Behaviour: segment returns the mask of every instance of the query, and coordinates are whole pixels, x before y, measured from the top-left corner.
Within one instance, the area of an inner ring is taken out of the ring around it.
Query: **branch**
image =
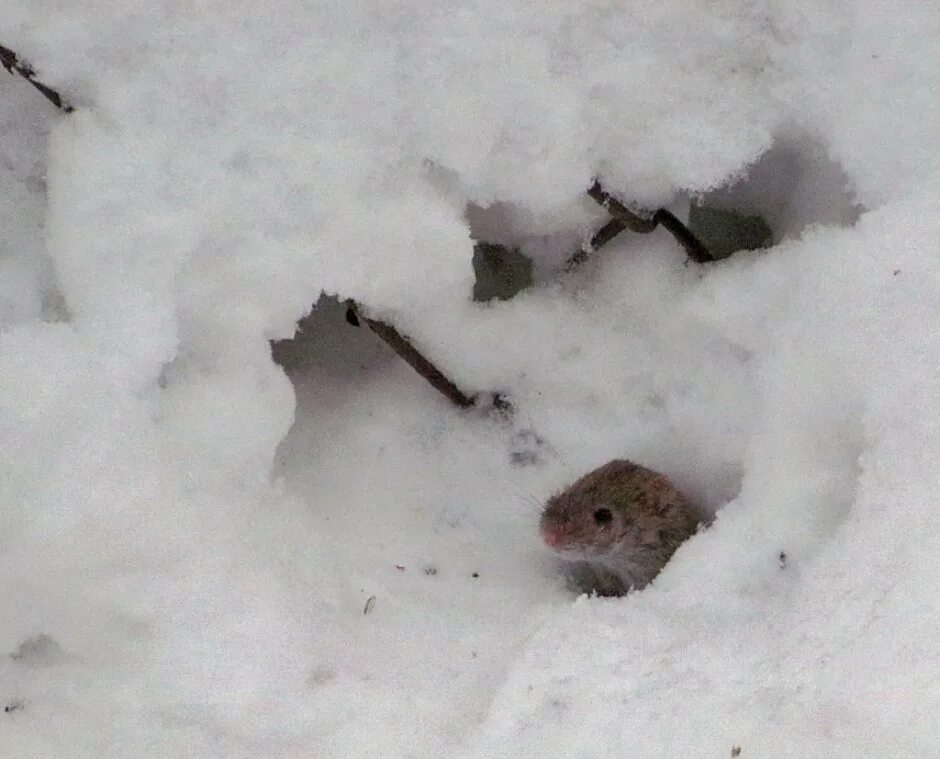
[[[653,220],[668,230],[685,249],[691,259],[700,264],[717,260],[705,246],[682,222],[669,211],[665,209],[660,209],[653,215]]]
[[[35,71],[29,64],[22,62],[14,52],[5,46],[0,45],[0,63],[11,75],[16,73],[28,82],[56,107],[66,113],[72,113],[75,109],[63,99],[58,92],[35,78]]]
[[[474,406],[484,398],[479,395],[471,397],[465,394],[430,361],[413,346],[410,341],[399,333],[396,328],[385,322],[364,316],[356,303],[350,300],[347,304],[346,321],[354,326],[359,326],[363,322],[400,357],[433,387],[459,408],[468,408]],[[511,411],[511,404],[497,392],[490,395],[493,408],[506,412]]]
[[[577,266],[585,261],[591,253],[595,251],[607,243],[627,228],[622,222],[617,219],[611,219],[593,235],[588,243],[584,245],[567,259],[564,268],[565,272],[570,272]]]
[[[656,228],[657,224],[653,219],[644,219],[630,211],[618,200],[605,191],[597,181],[588,189],[588,195],[609,212],[612,217],[634,232],[644,234],[651,232]]]
[[[689,229],[680,220],[667,210],[662,208],[658,210],[649,218],[644,218],[631,211],[602,187],[596,180],[588,191],[588,195],[607,210],[613,218],[593,236],[588,250],[583,249],[569,258],[565,268],[569,270],[587,258],[588,253],[611,239],[624,229],[629,229],[637,233],[646,234],[661,226],[671,233],[685,250],[690,258],[698,264],[717,260]]]

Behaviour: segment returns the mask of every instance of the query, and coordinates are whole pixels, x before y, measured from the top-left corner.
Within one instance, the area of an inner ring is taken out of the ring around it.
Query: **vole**
[[[703,520],[702,516],[686,497],[676,489],[664,475],[626,460],[613,460],[585,475],[548,500],[540,520],[540,531],[543,541],[563,558],[572,562],[570,575],[576,589],[607,596],[622,595],[630,590],[644,587],[656,576],[682,542],[694,534]]]

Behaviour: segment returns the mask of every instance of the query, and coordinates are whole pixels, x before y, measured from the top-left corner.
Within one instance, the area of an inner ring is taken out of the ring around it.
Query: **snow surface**
[[[0,42],[16,50],[78,109],[65,118],[22,81],[0,76],[0,181],[5,196],[0,241],[0,622],[0,757],[713,757],[730,756],[923,757],[940,755],[940,654],[938,643],[940,440],[940,148],[940,2],[598,1],[430,3],[33,0],[3,7]],[[714,524],[684,545],[652,587],[622,599],[573,598],[534,531],[540,504],[555,490],[613,456],[626,456],[665,472],[716,516]],[[768,218],[776,231],[775,247],[696,268],[666,233],[622,236],[569,276],[557,272],[567,253],[605,218],[583,194],[596,175],[631,204],[681,210],[696,193]],[[357,299],[405,332],[465,389],[504,391],[517,409],[511,419],[451,407],[371,335],[344,323],[342,305],[324,297],[294,341],[281,344],[323,292]],[[470,302],[472,234],[517,243],[535,257],[539,284],[506,303]]]

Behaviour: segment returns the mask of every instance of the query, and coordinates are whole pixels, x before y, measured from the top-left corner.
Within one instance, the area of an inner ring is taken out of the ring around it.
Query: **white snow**
[[[0,513],[0,757],[723,757],[883,757],[940,755],[940,658],[938,649],[940,362],[940,94],[940,3],[899,1],[888,5],[756,1],[613,3],[586,0],[435,3],[30,0],[0,14],[0,43],[15,50],[78,109],[65,117],[20,79],[0,75]],[[617,455],[664,471],[717,518],[683,546],[651,588],[621,599],[574,598],[534,531],[541,502],[579,475]],[[776,231],[775,247],[697,268],[666,233],[623,234],[570,275],[559,272],[564,257],[606,218],[584,194],[594,177],[638,207],[683,209],[693,194],[767,217]],[[323,297],[294,342],[269,344],[288,337],[322,292],[355,299],[402,330],[466,391],[503,391],[516,407],[512,418],[454,408],[368,332],[345,324],[342,305]],[[519,244],[536,259],[537,285],[507,302],[471,303],[473,234]]]

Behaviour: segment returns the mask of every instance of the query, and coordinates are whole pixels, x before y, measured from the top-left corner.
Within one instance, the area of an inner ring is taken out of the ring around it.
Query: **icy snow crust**
[[[800,2],[373,2],[32,2],[3,9],[0,35],[79,109],[65,119],[24,83],[0,76],[0,178],[6,201],[0,241],[0,651],[0,756],[364,757],[691,756],[837,757],[934,756],[940,753],[939,623],[940,361],[939,3]],[[576,476],[616,455],[663,470],[717,516],[713,526],[684,545],[653,587],[620,600],[573,599],[534,533],[540,502]],[[603,219],[582,195],[594,176],[640,206],[653,207],[741,180],[761,155],[784,143],[798,166],[781,190],[774,171],[756,172],[749,198],[774,197],[779,245],[704,268],[690,267],[668,235],[623,236],[571,276],[552,276],[554,242],[579,239]],[[512,422],[454,410],[364,330],[354,331],[326,301],[275,365],[268,340],[288,337],[322,291],[358,299],[405,331],[464,388],[504,390],[518,409]],[[543,275],[541,285],[504,304],[471,304],[469,205],[501,204],[506,236],[521,238]],[[842,218],[847,203],[862,213],[854,227],[807,223]],[[520,445],[535,464],[510,464]]]

